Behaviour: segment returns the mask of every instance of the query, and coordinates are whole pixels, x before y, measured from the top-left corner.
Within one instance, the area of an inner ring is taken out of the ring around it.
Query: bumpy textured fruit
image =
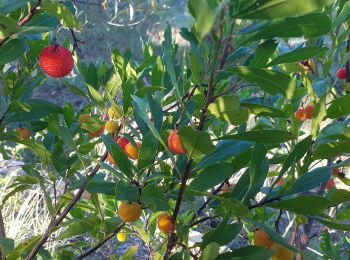
[[[87,114],[83,114],[79,116],[79,123],[82,124],[87,121],[91,118],[91,116]]]
[[[20,134],[20,136],[22,140],[26,140],[29,139],[31,134],[30,133],[29,129],[27,128],[18,128],[17,130]]]
[[[171,220],[171,218],[168,213],[164,213],[159,216],[157,224],[159,230],[163,233],[168,234],[174,231],[175,226],[174,225]]]
[[[178,130],[174,129],[169,136],[168,141],[168,146],[170,151],[176,154],[185,154],[185,151],[182,146],[179,135],[178,134]]]
[[[125,150],[125,148],[128,143],[129,145],[129,142],[126,138],[122,137],[123,138],[115,137],[114,140],[122,149],[124,152]]]
[[[74,66],[74,61],[71,53],[65,48],[61,46],[53,45],[54,46],[49,46],[43,49],[40,55],[39,60],[39,64],[44,73],[54,78],[60,78],[65,76],[69,74],[72,70]]]
[[[263,229],[258,229],[260,230],[255,231],[254,236],[254,245],[263,247],[270,248],[273,243],[272,239],[271,241],[268,235]]]
[[[118,128],[118,126],[117,122],[113,121],[107,121],[105,124],[105,128],[107,132],[112,134],[117,132]]]
[[[335,182],[333,178],[331,179],[327,182],[325,189],[326,187],[326,190],[329,190],[333,188],[334,186],[335,188]]]
[[[118,233],[116,237],[119,242],[125,242],[127,240],[128,236],[126,233],[120,233],[122,232]]]
[[[118,108],[114,107],[110,106],[112,107],[109,107],[107,112],[108,114],[109,119],[111,120],[115,120],[120,118],[121,116],[121,112]]]
[[[303,122],[308,119],[307,118],[307,117],[304,109],[298,109],[295,114],[296,118],[300,121]]]
[[[273,243],[271,247],[270,248],[273,252],[274,250],[274,254],[271,259],[274,260],[292,260],[293,258],[293,252],[288,249],[284,247],[277,243]]]
[[[116,163],[111,154],[109,153],[108,152],[107,156],[109,163],[113,165],[113,164],[117,164]]]
[[[134,146],[130,143],[128,143],[125,147],[125,153],[129,158],[133,159],[137,159],[138,157],[139,150],[141,146],[141,143],[136,143],[137,147]]]
[[[90,137],[94,138],[97,137],[101,136],[104,132],[105,128],[103,125],[97,132],[90,132],[88,133]]]
[[[338,70],[337,75],[339,79],[346,79],[346,69],[344,68],[342,68]]]
[[[304,110],[304,112],[306,116],[307,119],[312,119],[314,110],[314,106],[312,105],[308,105]]]
[[[137,203],[134,202],[130,203],[122,202],[118,209],[119,218],[120,217],[122,221],[127,222],[134,222],[138,220],[140,218],[142,209],[141,210],[141,206]]]

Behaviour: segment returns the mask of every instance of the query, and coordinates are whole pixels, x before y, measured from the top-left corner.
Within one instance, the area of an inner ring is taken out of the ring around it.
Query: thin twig
[[[277,219],[274,221],[276,233],[277,231],[279,234],[279,223],[281,219],[283,212],[282,210],[279,210],[279,213]]]
[[[192,223],[191,223],[190,227],[196,226],[196,225],[206,221],[209,220],[219,217],[218,215],[213,215],[215,216],[210,216],[204,217]]]
[[[125,226],[125,222],[124,222],[120,224],[122,225],[117,226],[117,228],[110,234],[105,237],[96,244],[96,245],[85,252],[77,257],[76,259],[78,260],[82,259],[91,254],[97,250],[102,246],[108,241],[112,238]]]
[[[21,27],[29,22],[37,12],[40,8],[42,1],[43,0],[38,0],[37,2],[25,17],[18,22],[18,26]],[[0,48],[8,39],[9,41],[10,37],[14,34],[11,34],[11,35],[5,38],[0,41]]]
[[[80,53],[81,51],[81,50],[78,45],[79,43],[81,44],[85,44],[85,41],[83,41],[77,38],[77,36],[75,34],[74,30],[70,28],[69,30],[70,30],[73,40],[73,46],[72,55],[77,49]]]

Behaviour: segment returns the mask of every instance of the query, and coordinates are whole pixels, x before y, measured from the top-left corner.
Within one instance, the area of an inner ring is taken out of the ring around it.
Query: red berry
[[[183,148],[178,134],[178,130],[173,130],[168,139],[168,143],[169,149],[170,151],[176,154],[185,154],[185,150]]]
[[[312,119],[314,110],[314,106],[312,105],[308,105],[304,110],[304,112],[306,116],[307,119]]]
[[[295,114],[296,118],[300,121],[303,122],[308,119],[307,118],[307,117],[304,109],[298,109]]]
[[[337,74],[339,79],[346,79],[346,70],[347,69],[343,68],[338,70],[338,74]]]
[[[330,190],[331,189],[335,186],[335,182],[333,178],[331,179],[327,182],[325,189],[326,187],[326,190]]]
[[[72,70],[74,66],[74,61],[71,53],[65,47],[52,45],[45,48],[42,51],[39,58],[39,64],[44,73],[54,78],[60,78],[65,76],[69,74]]]
[[[121,147],[124,152],[125,150],[125,148],[128,143],[129,145],[129,141],[125,138],[123,137],[121,138],[115,137],[114,139],[117,144]]]

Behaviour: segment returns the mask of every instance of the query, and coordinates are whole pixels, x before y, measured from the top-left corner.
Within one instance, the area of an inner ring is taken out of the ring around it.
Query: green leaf
[[[154,137],[153,133],[149,131],[144,137],[143,140],[142,145],[139,152],[138,159],[138,170],[141,170],[150,166],[153,165],[154,160],[156,156],[159,144],[158,140]]]
[[[74,142],[73,137],[71,133],[68,128],[67,128],[63,126],[58,126],[58,128],[60,135],[61,138],[64,142],[66,144],[71,148],[74,150],[75,148],[76,150],[76,146]]]
[[[275,37],[315,37],[323,35],[327,33],[331,30],[331,22],[330,18],[326,15],[321,13],[315,13],[302,16],[289,18],[275,19],[271,21],[260,30],[242,39],[243,42],[249,41],[253,41],[263,39],[271,39]]]
[[[161,187],[159,187],[152,185],[148,185],[142,190],[141,201],[143,203],[148,207],[154,211],[164,211],[169,210],[170,207],[169,207],[167,199],[165,198],[165,194]]]
[[[332,4],[335,0],[305,0],[301,3],[297,1],[293,0],[261,0],[258,5],[254,3],[245,8],[240,10],[235,16],[235,17],[243,19],[270,19],[284,17],[288,17],[308,13],[320,10],[324,7]]]
[[[19,32],[20,29],[16,21],[7,16],[0,15],[0,40],[4,39],[18,32]]]
[[[208,112],[218,118],[226,121],[232,124],[236,124],[237,125],[245,123],[248,119],[249,114],[249,110],[248,109],[244,107],[240,107],[239,100],[240,99],[236,96],[221,96],[208,106]]]
[[[313,219],[332,229],[338,230],[341,231],[350,231],[350,225],[348,224],[335,222],[334,220],[329,221],[331,220],[322,219],[317,217],[313,217]]]
[[[242,107],[244,107],[248,108],[250,113],[260,116],[280,117],[287,117],[287,115],[282,111],[276,108],[269,106],[268,106],[261,104],[245,101],[241,101],[240,103]]]
[[[311,133],[314,139],[315,138],[316,138],[319,132],[321,123],[322,123],[323,119],[326,115],[326,101],[327,95],[325,95],[321,97],[315,107],[313,115],[315,115],[312,121],[311,128]]]
[[[244,202],[247,202],[257,194],[260,190],[263,185],[268,173],[269,167],[269,163],[267,158],[266,157],[267,151],[264,145],[258,144],[256,144],[253,150],[251,160],[251,164],[249,172],[249,185],[247,189],[246,193],[243,199]]]
[[[181,142],[181,143],[185,150],[187,154],[190,158],[196,159],[200,158],[203,154],[208,154],[214,150],[215,146],[213,145],[209,134],[207,133],[196,130],[189,126],[188,126],[181,128],[179,131],[179,135]]]
[[[87,219],[73,219],[67,229],[66,229],[56,237],[56,241],[57,240],[69,239],[75,236],[83,234],[93,229],[94,227],[97,223],[92,224],[91,222],[86,220]],[[94,218],[97,220],[97,217]]]
[[[224,162],[230,158],[241,154],[247,151],[248,149],[252,147],[254,143],[250,142],[225,140],[226,141],[221,141],[216,145],[215,150],[211,153],[209,154],[204,156],[196,166],[194,170],[196,170],[208,167],[219,163]]]
[[[87,86],[88,88],[90,97],[93,103],[101,109],[104,110],[105,108],[105,102],[103,98],[99,92],[92,86],[88,84]]]
[[[196,32],[199,38],[199,40],[202,40],[211,30],[214,24],[215,19],[213,11],[208,5],[207,1],[195,0],[189,0],[188,3],[188,7],[190,11],[190,12],[195,19],[195,26]]]
[[[116,183],[114,182],[105,181],[101,180],[92,180],[88,182],[86,187],[86,191],[94,193],[98,193],[110,195],[115,195]]]
[[[47,12],[47,13],[57,17],[57,18],[63,26],[68,28],[73,29],[81,30],[81,26],[75,15],[74,15],[68,7],[60,3],[54,2],[50,0],[43,0],[41,5],[43,10]]]
[[[238,140],[254,142],[266,144],[273,144],[282,143],[295,139],[295,136],[291,133],[286,131],[278,130],[259,130],[261,131],[254,130],[256,131],[251,131],[239,133],[234,135],[228,135],[217,138],[220,140],[225,140],[229,139],[234,140]]]
[[[268,40],[266,41],[265,41],[258,46],[255,52],[254,58],[249,64],[250,67],[255,67],[259,68],[261,67],[265,67],[268,61],[275,51],[278,43],[273,40]]]
[[[337,27],[344,22],[349,19],[350,15],[350,3],[348,2],[346,2],[343,7],[343,8],[338,16],[333,21],[333,28],[336,27]]]
[[[207,245],[203,251],[203,253],[201,255],[200,260],[214,260],[218,256],[220,247],[219,244],[215,243],[211,243]]]
[[[223,223],[223,225],[220,224],[216,229],[212,230],[211,230],[204,235],[204,239],[208,241],[214,242],[221,246],[225,245],[231,242],[240,232],[242,228],[242,225],[240,224],[235,223],[231,224]]]
[[[70,126],[71,128],[72,123],[73,125],[74,119],[74,109],[72,104],[68,103],[64,105],[63,109],[63,113],[65,121],[65,122],[69,128]]]
[[[262,90],[272,95],[283,94],[287,99],[291,99],[293,96],[295,91],[296,85],[293,79],[288,75],[284,73],[276,71],[266,69],[262,68],[256,68],[250,67],[238,66],[227,70],[224,72],[237,75],[240,78],[248,82],[249,83],[258,85]]]
[[[315,214],[322,213],[328,206],[330,202],[330,201],[320,196],[310,195],[311,196],[300,195],[298,197],[281,201],[277,202],[274,202],[266,204],[267,207],[270,207],[285,210],[291,211],[295,213],[304,215],[309,214]]]
[[[333,119],[350,114],[350,105],[349,107],[350,99],[350,95],[344,95],[334,100],[331,104],[327,110],[327,117]]]
[[[1,251],[5,256],[12,252],[14,248],[14,240],[9,238],[0,238],[0,243]]]
[[[102,139],[106,147],[108,152],[110,152],[118,167],[127,177],[131,178],[133,175],[130,161],[124,152],[119,145],[117,145],[111,136],[104,135],[103,134]]]
[[[266,259],[270,259],[271,256],[273,256],[273,251],[266,248],[255,246],[245,246],[247,247],[242,247],[235,250],[231,252],[227,252],[219,255],[217,259],[224,260],[251,260],[262,259],[260,260]]]
[[[0,65],[3,65],[15,60],[22,56],[24,53],[26,48],[24,42],[18,39],[14,39],[7,41],[4,45],[0,47]]]
[[[331,207],[337,206],[338,205],[342,203],[350,201],[350,192],[346,190],[342,189],[336,189],[333,194],[329,198],[331,202],[329,205]]]
[[[219,163],[221,164],[214,165],[206,168],[198,174],[189,186],[189,189],[201,191],[204,191],[214,187],[222,182],[233,174],[233,167],[230,163],[224,162]]]
[[[285,193],[284,192],[283,196],[302,192],[311,190],[315,188],[320,187],[321,184],[325,184],[331,178],[332,172],[332,168],[330,167],[321,167],[316,169],[315,169],[305,174],[304,174],[294,181],[292,188]]]
[[[134,256],[137,252],[138,250],[138,246],[133,245],[129,247],[126,251],[120,258],[120,260],[128,260],[135,259]]]
[[[119,181],[117,184],[115,191],[117,201],[118,200],[134,202],[137,202],[139,199],[139,192],[137,187],[135,186],[131,186],[131,184],[129,182]]]
[[[312,155],[314,160],[321,159],[331,159],[339,155],[350,153],[350,143],[348,142],[336,141],[332,141],[327,143],[326,143],[319,146],[315,149]]]
[[[299,48],[285,54],[279,56],[274,59],[265,66],[269,67],[285,63],[292,63],[300,61],[303,61],[313,57],[321,55],[328,51],[328,48],[315,47],[312,47],[308,48]]]
[[[2,14],[6,15],[17,9],[21,8],[26,6],[28,2],[26,1],[28,0],[19,0],[15,1],[11,0],[1,0],[0,3],[0,14]]]

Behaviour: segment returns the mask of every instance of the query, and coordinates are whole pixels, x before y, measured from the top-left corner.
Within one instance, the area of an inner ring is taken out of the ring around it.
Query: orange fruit
[[[295,114],[295,116],[299,121],[304,122],[306,120],[307,120],[306,114],[304,109],[298,109]]]
[[[138,220],[140,218],[142,209],[141,210],[141,206],[137,203],[135,202],[131,202],[129,203],[124,202],[122,203],[121,203],[118,209],[119,216],[122,220],[124,222],[134,222]]]
[[[108,152],[107,156],[109,163],[113,165],[113,164],[117,164],[116,163],[111,154],[109,153]]]
[[[79,116],[79,123],[82,124],[87,121],[91,118],[91,116],[87,114],[83,114]]]
[[[185,151],[183,147],[182,146],[179,135],[178,134],[178,130],[176,129],[174,130],[173,130],[169,136],[168,141],[169,150],[175,154],[181,154],[179,155],[185,154]]]
[[[270,248],[273,252],[274,250],[274,254],[271,259],[274,260],[292,260],[293,258],[293,252],[277,243],[273,243]]]
[[[103,125],[97,132],[90,132],[88,133],[91,138],[92,136],[92,138],[101,136],[104,132],[105,128]]]
[[[17,129],[17,130],[20,134],[20,136],[22,140],[26,140],[30,138],[31,135],[29,129],[27,128],[21,128],[23,127]]]
[[[272,239],[271,241],[268,235],[263,229],[258,229],[260,230],[255,231],[254,236],[254,245],[262,247],[270,248],[273,243]]]
[[[109,106],[107,113],[110,120],[115,120],[120,118],[121,116],[121,109],[119,107],[111,106],[110,108]]]
[[[175,227],[169,215],[170,214],[164,213],[159,216],[157,224],[159,230],[163,233],[168,234],[174,231]]]
[[[125,242],[127,240],[128,236],[126,233],[123,233],[119,232],[116,237],[119,242]]]
[[[128,157],[132,159],[137,159],[138,157],[139,150],[141,146],[141,143],[136,143],[137,147],[133,146],[131,143],[128,143],[125,147],[125,152]]]
[[[304,112],[306,116],[307,119],[312,119],[314,110],[314,106],[312,105],[308,105],[304,110]]]
[[[112,134],[116,133],[118,129],[118,125],[117,122],[113,121],[107,121],[105,124],[105,128],[107,132]]]

